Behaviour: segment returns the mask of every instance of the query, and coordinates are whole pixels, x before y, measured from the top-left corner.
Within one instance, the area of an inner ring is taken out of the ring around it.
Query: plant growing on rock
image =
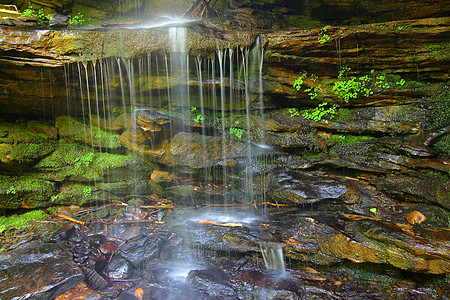
[[[83,187],[83,196],[86,198],[88,198],[92,196],[92,191],[93,191],[92,187]]]
[[[327,30],[327,28],[324,28],[320,31],[318,41],[321,44],[323,44],[329,41],[331,38],[330,36],[326,34]]]
[[[289,108],[288,111],[289,112],[291,117],[299,116],[300,114],[297,108]]]
[[[316,86],[305,88],[303,92],[307,93],[311,100],[320,99],[323,94],[331,90],[337,97],[347,103],[352,99],[356,99],[359,97],[369,97],[374,94],[374,90],[386,90],[392,87],[387,80],[386,75],[380,75],[376,76],[374,70],[370,71],[370,75],[358,76],[343,76],[352,69],[345,66],[340,70],[336,81],[332,84],[323,82]],[[333,117],[340,105],[334,104],[329,107],[327,102],[322,102],[315,108],[303,111],[301,116],[315,121],[319,121],[325,117]],[[293,87],[298,91],[300,91],[304,81],[307,76],[307,72],[302,72],[294,83]],[[406,80],[400,79],[395,82],[396,85],[404,86]],[[310,77],[311,81],[316,82],[319,78],[313,73]]]
[[[78,167],[82,166],[80,165],[89,166],[93,161],[94,155],[93,151],[75,159],[75,165]]]
[[[231,135],[235,135],[237,138],[242,139],[243,134],[245,131],[245,129],[233,127],[232,126],[229,130],[229,132]],[[235,121],[235,124],[238,125],[239,123],[239,121]]]
[[[11,186],[6,192],[6,194],[16,194],[17,192],[14,186]]]
[[[43,8],[42,8],[38,10],[33,9],[33,6],[29,4],[28,8],[23,11],[22,16],[32,17],[36,17],[37,18],[42,22],[48,23],[52,15],[53,14],[49,14],[47,16],[44,12]]]
[[[203,122],[204,120],[203,116],[201,115],[203,114],[197,114],[194,118],[194,122],[199,124]],[[196,113],[197,109],[194,105],[193,107],[192,105],[191,110],[192,113]]]
[[[77,26],[82,25],[85,21],[84,16],[80,11],[77,15],[71,16],[69,14],[69,18],[68,22],[70,26]]]

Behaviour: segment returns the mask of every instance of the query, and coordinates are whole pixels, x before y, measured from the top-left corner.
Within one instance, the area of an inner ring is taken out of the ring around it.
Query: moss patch
[[[122,148],[122,145],[118,141],[119,135],[117,134],[111,133],[104,131],[98,127],[93,125],[92,128],[89,124],[85,124],[69,116],[62,116],[56,119],[56,126],[59,130],[60,136],[66,139],[79,143],[86,144],[96,147],[115,149]]]
[[[82,145],[61,140],[56,150],[49,156],[45,158],[36,165],[41,171],[45,171],[42,178],[58,181],[70,180],[87,182],[92,181],[101,181],[107,177],[110,181],[119,181],[127,179],[136,175],[135,170],[139,173],[147,167],[145,163],[142,159],[131,154],[124,155],[107,153],[102,153]]]
[[[3,163],[8,168],[22,164],[28,165],[49,154],[55,149],[56,142],[48,139],[46,135],[41,133],[34,133],[27,128],[26,125],[22,126],[22,125],[1,121],[0,122],[0,163]]]
[[[27,208],[46,207],[51,206],[50,199],[52,195],[54,195],[57,190],[56,184],[52,182],[38,178],[31,175],[13,176],[0,175],[0,208],[7,209]]]
[[[34,210],[20,215],[4,216],[0,216],[0,235],[7,236],[13,234],[16,230],[30,228],[32,227],[36,221],[48,219],[48,215],[44,212],[40,210]]]
[[[356,145],[363,141],[371,140],[376,138],[369,136],[363,136],[343,135],[332,135],[330,139],[328,140],[328,144],[337,144],[335,143],[342,145]]]

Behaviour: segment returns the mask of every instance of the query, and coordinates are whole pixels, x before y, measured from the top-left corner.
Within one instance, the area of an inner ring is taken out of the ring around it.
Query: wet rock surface
[[[6,299],[53,299],[66,291],[71,289],[83,281],[84,276],[78,267],[74,263],[70,254],[66,249],[63,250],[59,245],[46,243],[36,240],[4,254],[0,255],[0,297]]]
[[[424,295],[429,299],[439,299],[448,293],[448,275],[450,264],[448,230],[429,227],[422,224],[408,225],[405,218],[402,223],[363,215],[330,213],[326,211],[311,212],[297,208],[269,208],[264,215],[247,208],[232,208],[187,209],[176,211],[158,224],[153,218],[158,210],[130,206],[121,214],[115,216],[113,223],[93,221],[86,227],[74,226],[61,232],[50,239],[53,243],[38,241],[26,243],[18,248],[0,255],[3,267],[1,274],[7,277],[14,268],[16,278],[23,278],[28,284],[37,269],[32,272],[22,266],[29,264],[32,256],[41,264],[59,266],[57,256],[62,256],[64,272],[59,277],[45,268],[46,275],[57,281],[62,276],[64,280],[48,289],[58,299],[106,298],[117,299],[170,299],[174,297],[181,299],[257,299],[272,297],[277,299],[336,298],[359,297],[362,293],[366,298],[391,297],[402,299]],[[281,270],[267,269],[262,251],[266,246],[264,253],[272,253],[271,260],[281,259],[286,268],[286,275]],[[20,293],[12,289],[8,280],[3,280],[8,297],[17,297]],[[20,272],[11,262],[13,257],[27,262],[20,261]],[[58,243],[66,249],[62,251]]]
[[[314,15],[329,5],[342,8],[341,14],[355,18],[348,22],[362,23],[349,9],[355,3],[325,1],[297,4],[284,1],[253,1],[251,9],[239,7],[228,21],[193,23],[187,31],[190,64],[204,70],[202,81],[191,69],[186,90],[206,89],[204,95],[192,94],[188,102],[172,103],[182,85],[173,69],[179,56],[171,52],[169,28],[134,30],[35,30],[0,28],[8,42],[0,44],[0,82],[3,89],[0,107],[6,119],[0,123],[0,204],[3,209],[42,207],[65,204],[88,205],[106,200],[118,204],[101,208],[88,219],[88,227],[73,227],[56,240],[70,249],[61,254],[55,244],[40,243],[38,248],[50,252],[48,265],[58,265],[59,254],[69,256],[68,267],[73,273],[50,274],[57,284],[45,288],[53,297],[68,291],[59,299],[235,299],[447,299],[450,269],[449,220],[450,129],[448,75],[448,17],[432,3],[409,1],[390,5],[425,7],[440,17],[351,26],[327,26],[315,23],[288,30],[269,29],[277,21],[253,8],[298,10],[300,5]],[[371,97],[359,95],[345,102],[330,89],[341,66],[351,67],[344,80],[369,74],[386,77],[389,88],[381,88],[371,81]],[[233,77],[247,67],[239,62],[259,33],[264,52],[261,78]],[[193,211],[179,209],[169,213],[153,202],[135,206],[136,202],[167,196],[180,206],[191,206]],[[365,12],[375,20],[389,21],[387,3],[367,1]],[[311,115],[321,101],[340,105],[333,114],[315,120]],[[14,255],[23,256],[19,249],[0,255],[7,268],[20,269],[6,260]],[[303,71],[310,72],[299,92],[291,86]],[[236,63],[220,72],[215,68],[222,63],[221,55]],[[314,99],[304,88],[317,89],[321,83],[326,91]],[[33,271],[23,267],[25,281],[34,282]],[[202,214],[203,207],[220,208],[218,213]],[[12,292],[11,279],[6,279],[4,293]],[[285,264],[286,272],[269,268]],[[327,11],[321,20],[335,20]],[[219,96],[224,94],[232,100],[225,104]],[[104,88],[105,79],[111,80],[109,88]],[[265,92],[260,95],[259,79]]]

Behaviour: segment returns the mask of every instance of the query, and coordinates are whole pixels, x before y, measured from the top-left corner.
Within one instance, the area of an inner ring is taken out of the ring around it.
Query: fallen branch
[[[86,223],[82,221],[75,219],[66,215],[57,213],[56,212],[52,214],[55,216],[69,221],[70,221],[74,223],[81,224],[79,225],[86,226]]]
[[[244,225],[241,223],[218,223],[210,221],[205,221],[199,220],[201,221],[195,221],[196,223],[205,224],[221,226],[228,227],[241,227]]]

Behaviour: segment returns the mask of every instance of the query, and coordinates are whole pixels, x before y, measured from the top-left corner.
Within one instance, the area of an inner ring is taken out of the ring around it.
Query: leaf
[[[375,214],[376,214],[377,209],[375,208],[371,208],[370,211]]]

